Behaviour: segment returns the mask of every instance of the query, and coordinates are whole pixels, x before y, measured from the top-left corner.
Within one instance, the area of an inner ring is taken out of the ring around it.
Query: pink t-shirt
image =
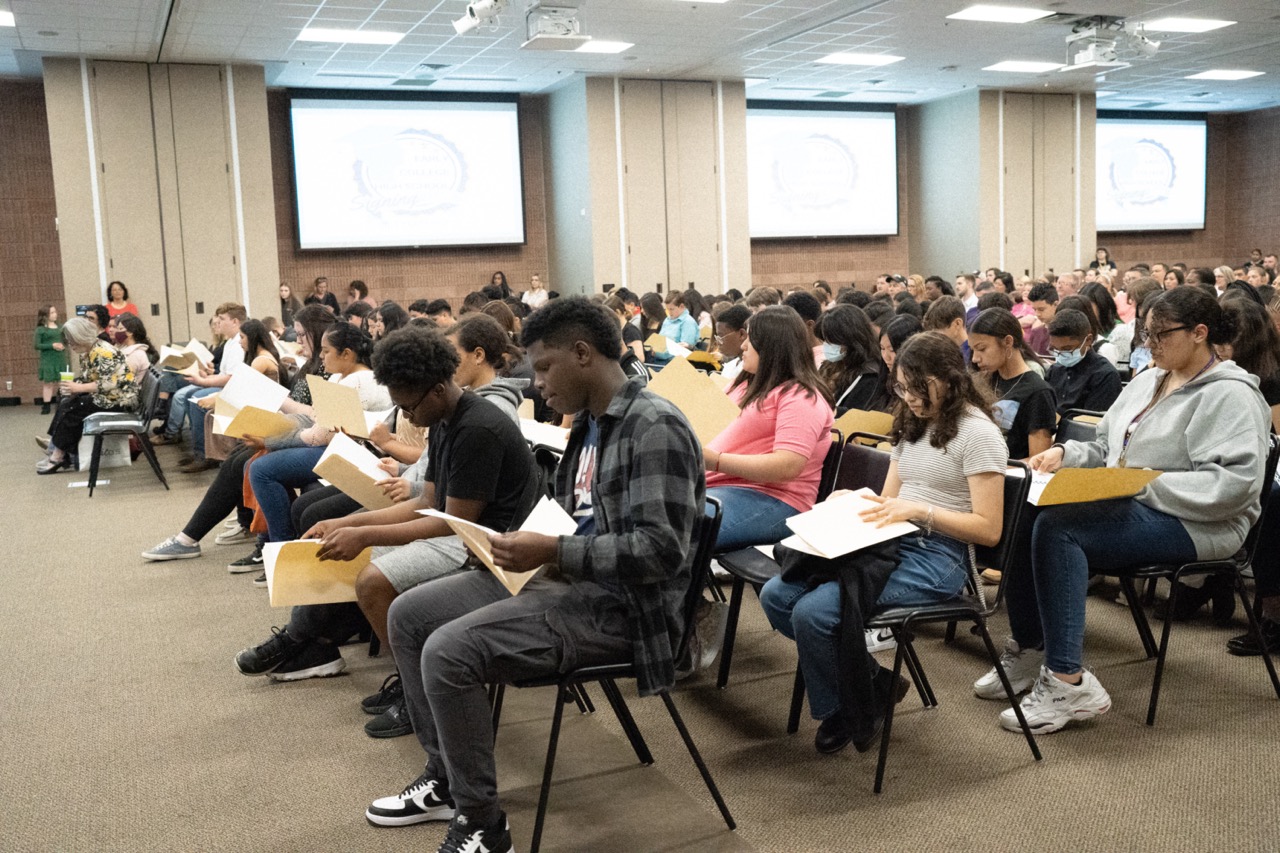
[[[733,454],[758,455],[778,450],[792,451],[808,459],[800,475],[786,483],[758,483],[719,472],[707,472],[707,486],[737,486],[753,488],[779,500],[800,511],[810,510],[816,499],[824,460],[831,444],[830,432],[833,421],[833,410],[820,395],[809,395],[805,390],[792,386],[784,390],[775,389],[742,411],[738,418],[707,446],[714,451]],[[746,391],[745,383],[729,391],[729,397],[739,404]]]

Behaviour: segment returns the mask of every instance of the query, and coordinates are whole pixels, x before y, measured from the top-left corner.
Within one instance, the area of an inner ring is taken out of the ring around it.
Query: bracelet
[[[721,454],[717,453],[713,469],[713,472],[719,472],[720,468]]]
[[[934,528],[934,506],[930,504],[928,507],[925,522],[925,530],[926,536],[931,536]]]

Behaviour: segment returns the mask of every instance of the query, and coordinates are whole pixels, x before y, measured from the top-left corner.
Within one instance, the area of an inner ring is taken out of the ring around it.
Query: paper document
[[[251,436],[267,438],[290,433],[297,425],[292,419],[278,412],[268,411],[252,406],[247,406],[232,415],[220,413],[215,405],[213,420],[215,434],[236,438]]]
[[[563,454],[567,445],[569,430],[565,428],[550,424],[545,424],[532,420],[522,418],[520,423],[522,434],[531,446],[544,446]]]
[[[789,518],[786,522],[795,535],[781,543],[800,551],[831,559],[892,539],[918,531],[919,527],[909,522],[896,522],[880,528],[860,518],[858,513],[877,505],[867,498],[876,495],[871,489],[864,488],[818,503],[812,510]]]
[[[869,433],[877,435],[888,435],[893,423],[893,416],[887,413],[855,409],[851,409],[834,421],[833,428],[839,430],[846,438],[856,432]]]
[[[345,434],[337,433],[313,469],[314,473],[336,486],[366,509],[373,510],[386,508],[395,504],[377,484],[389,478],[389,474],[378,466],[378,457]]]
[[[514,597],[536,574],[538,569],[522,573],[504,571],[495,564],[488,537],[500,535],[491,529],[436,510],[419,510],[420,514],[443,519],[463,541],[471,552],[477,556]],[[567,536],[576,534],[577,522],[555,501],[544,495],[518,530],[553,536]]]
[[[360,572],[370,561],[371,549],[366,549],[350,561],[320,560],[317,555],[322,543],[318,540],[299,540],[287,542],[266,543],[263,548],[264,566],[271,607],[348,602],[356,601],[355,582]]]
[[[356,389],[309,374],[307,380],[312,397],[313,414],[317,424],[326,429],[342,429],[352,436],[367,439],[370,427]]]
[[[740,412],[738,407],[715,383],[707,374],[695,368],[682,358],[674,358],[649,381],[648,389],[671,402],[685,415],[699,440],[705,445],[717,436],[737,418]]]
[[[1148,469],[1119,468],[1063,468],[1052,474],[1033,472],[1028,502],[1040,507],[1134,497],[1162,472]]]
[[[219,393],[219,399],[238,410],[250,405],[271,412],[278,411],[290,392],[285,386],[252,368],[249,364],[242,363],[235,366],[231,374],[231,378]]]

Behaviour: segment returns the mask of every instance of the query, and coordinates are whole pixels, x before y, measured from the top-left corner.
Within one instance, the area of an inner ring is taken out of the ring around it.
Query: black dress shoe
[[[1230,653],[1237,656],[1258,656],[1262,654],[1262,646],[1257,635],[1251,631],[1233,638],[1227,641],[1227,648]],[[1260,621],[1261,631],[1266,641],[1266,648],[1273,654],[1280,653],[1280,622],[1262,617]]]
[[[842,714],[839,713],[821,722],[815,737],[815,747],[818,752],[825,754],[833,754],[839,752],[851,742],[852,736],[847,723]]]

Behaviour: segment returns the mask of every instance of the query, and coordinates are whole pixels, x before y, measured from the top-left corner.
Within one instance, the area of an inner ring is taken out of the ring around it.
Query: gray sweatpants
[[[486,570],[470,570],[421,584],[396,598],[389,611],[390,644],[402,679],[408,710],[417,736],[428,756],[427,769],[433,777],[447,781],[454,803],[468,818],[488,826],[500,815],[493,750],[494,736],[486,685],[545,676],[583,666],[630,661],[632,654],[622,597],[596,584],[552,581],[537,576],[515,598]]]

